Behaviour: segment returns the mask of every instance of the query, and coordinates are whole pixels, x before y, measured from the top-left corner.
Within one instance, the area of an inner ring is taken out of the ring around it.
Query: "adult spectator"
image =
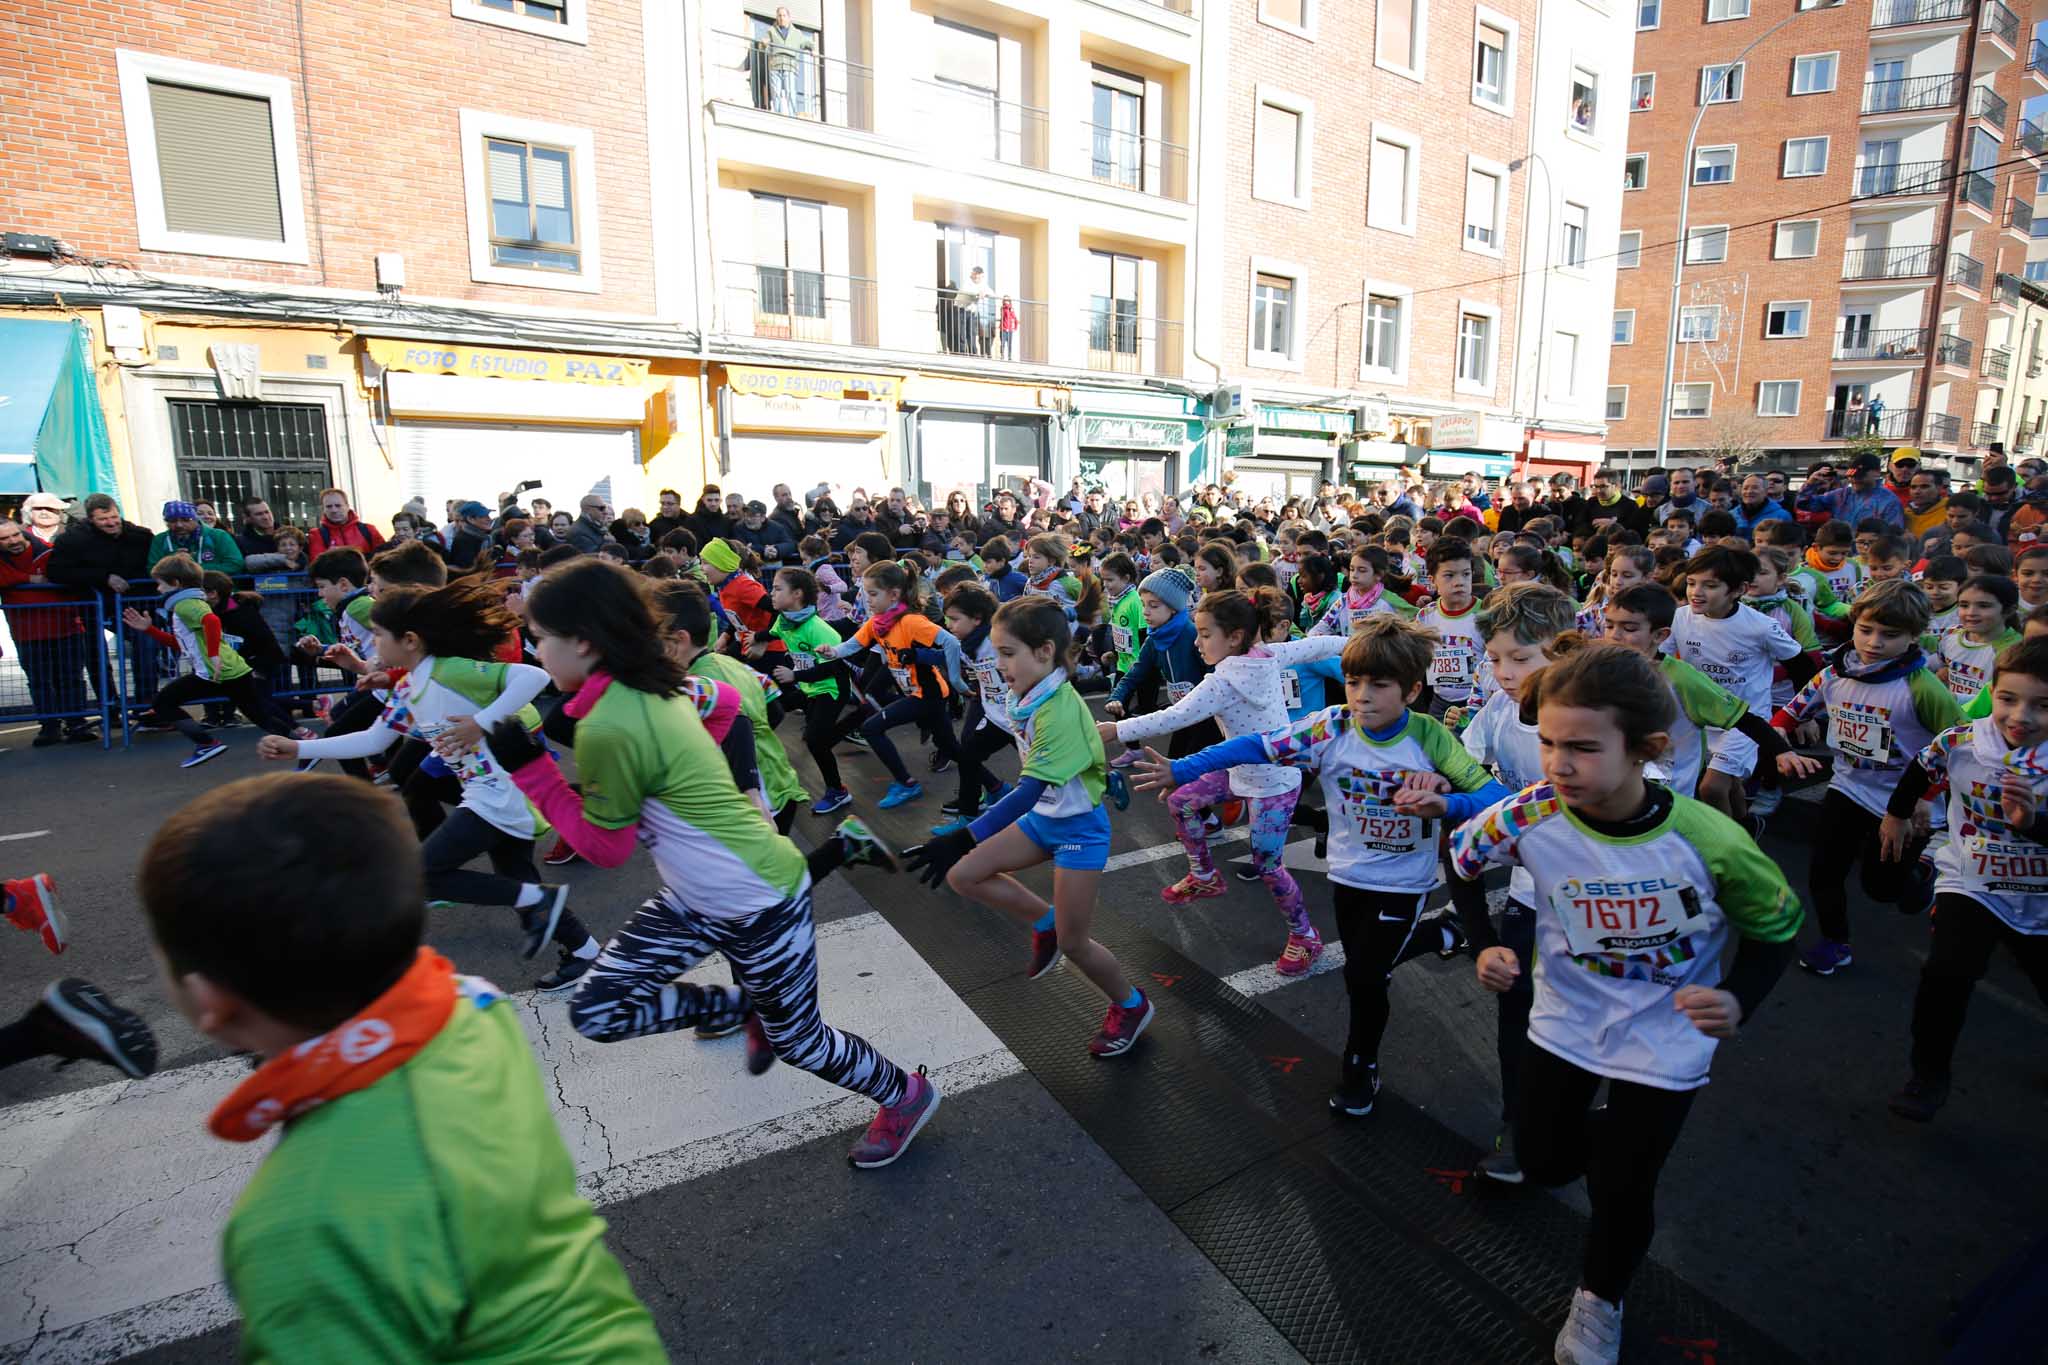
[[[1669,491],[1667,499],[1656,507],[1651,525],[1662,527],[1674,511],[1688,511],[1696,523],[1707,507],[1698,495],[1695,472],[1689,469],[1679,468],[1669,474]]]
[[[2026,482],[2021,489],[2017,506],[2005,530],[2007,544],[2015,553],[2048,539],[2048,469],[2028,474],[2028,462],[2021,462],[2020,471]]]
[[[16,521],[0,519],[0,602],[25,675],[34,711],[43,718],[32,746],[45,747],[67,740],[84,741],[97,739],[91,718],[68,714],[85,711],[89,653],[85,624],[76,607],[77,590],[52,584],[45,571],[51,551]]]
[[[252,495],[243,499],[240,505],[241,519],[235,539],[244,556],[245,562],[256,556],[271,556],[277,553],[275,532],[277,528],[275,514],[263,497]]]
[[[648,523],[651,541],[658,545],[668,532],[686,525],[680,495],[675,489],[665,488],[659,491],[659,506],[657,515]]]
[[[902,487],[891,487],[883,505],[872,508],[876,529],[895,540],[898,535],[912,520],[912,512],[906,492]]]
[[[1948,502],[1939,479],[1932,471],[1916,468],[1908,480],[1904,510],[1906,530],[1918,542],[1942,525],[1947,518]]]
[[[1797,504],[1802,512],[1826,512],[1829,519],[1844,521],[1853,528],[1867,518],[1882,521],[1901,532],[1906,528],[1902,504],[1883,486],[1882,463],[1877,455],[1867,452],[1856,457],[1849,465],[1849,481],[1846,486],[1819,493],[1802,490]]]
[[[1744,477],[1739,487],[1738,502],[1730,509],[1735,519],[1737,534],[1754,542],[1756,527],[1767,520],[1792,520],[1790,513],[1769,497],[1766,482],[1761,474],[1753,473]]]
[[[1023,532],[1019,501],[1014,492],[1007,488],[997,492],[981,523],[981,534],[984,540],[1000,535],[1010,540],[1021,551],[1019,539]],[[1210,492],[1215,492],[1212,484]]]
[[[654,554],[657,543],[651,533],[650,525],[641,509],[629,507],[611,522],[608,529],[612,540],[626,549],[628,562],[636,565],[644,562]]]
[[[1570,528],[1574,535],[1587,538],[1618,528],[1646,537],[1650,526],[1649,511],[1635,500],[1624,495],[1612,473],[1602,470],[1594,474],[1591,487],[1592,496],[1584,500]]]
[[[786,525],[771,518],[765,504],[755,499],[745,505],[740,525],[734,529],[732,540],[753,550],[768,567],[799,563],[798,538],[790,534]]]
[[[766,71],[766,92],[769,108],[773,113],[802,117],[810,115],[800,91],[800,71],[810,63],[816,47],[810,35],[793,25],[790,9],[779,5],[774,13],[774,23],[757,42],[757,48]]]
[[[26,524],[24,530],[30,540],[45,550],[53,547],[58,537],[66,527],[69,501],[52,493],[39,491],[28,496],[21,507]]]
[[[122,633],[121,608],[123,595],[152,595],[155,590],[150,574],[150,531],[125,520],[113,496],[96,492],[84,500],[84,520],[69,527],[59,536],[44,567],[50,581],[97,595],[100,599],[103,629],[118,639]],[[157,649],[130,648],[133,696],[139,704],[154,695],[157,676]]]
[[[2017,478],[2011,466],[2001,464],[1987,469],[1983,475],[1984,497],[1983,521],[1990,527],[1995,538],[2002,542],[2007,540],[2010,523],[2019,506]]]
[[[1577,482],[1570,474],[1558,473],[1551,476],[1548,496],[1546,503],[1552,518],[1567,528],[1573,524],[1585,499],[1577,490]]]
[[[794,541],[800,542],[805,535],[817,529],[815,525],[807,523],[802,505],[795,499],[789,486],[785,483],[777,483],[770,492],[775,504],[767,516],[770,521],[784,528]]]
[[[684,518],[684,526],[692,532],[700,546],[730,534],[733,524],[725,512],[720,489],[716,484],[708,484],[703,487],[695,508]]]
[[[310,557],[315,558],[329,550],[339,548],[355,548],[369,558],[383,545],[385,537],[373,526],[361,521],[350,505],[346,494],[340,488],[329,488],[320,493],[321,517],[309,535],[308,548]]]
[[[1068,492],[1060,501],[1059,505],[1062,510],[1075,517],[1079,517],[1085,508],[1086,491],[1081,476],[1077,475],[1071,480]]]
[[[1770,469],[1762,472],[1767,497],[1784,509],[1789,518],[1794,514],[1793,499],[1789,486],[1789,479],[1785,471],[1777,469]]]
[[[1885,488],[1897,498],[1903,507],[1907,505],[1910,495],[1911,476],[1920,468],[1920,460],[1905,447],[1892,454]]]
[[[1536,499],[1536,486],[1528,481],[1517,481],[1510,487],[1506,504],[1498,507],[1496,530],[1511,534],[1521,531],[1530,521],[1550,515],[1550,509]]]
[[[207,527],[200,522],[195,505],[188,501],[174,500],[164,504],[162,510],[167,529],[157,534],[148,546],[148,563],[152,566],[169,555],[182,553],[190,557],[203,568],[234,575],[244,572],[244,555],[232,536],[217,527]]]
[[[449,567],[459,570],[470,568],[491,541],[495,521],[490,509],[480,502],[470,501],[456,507],[457,526],[446,556]]]
[[[947,495],[945,506],[951,525],[956,531],[967,534],[978,546],[982,541],[979,518],[975,515],[970,498],[964,491],[954,490]]]
[[[828,533],[828,540],[832,550],[843,550],[862,534],[878,529],[870,507],[864,496],[856,492],[852,497],[844,516],[835,523]],[[820,498],[820,505],[824,504],[828,499]]]
[[[1386,517],[1403,516],[1413,520],[1419,520],[1423,514],[1401,483],[1388,479],[1375,488],[1375,499],[1381,506]]]
[[[1083,496],[1080,509],[1077,515],[1079,534],[1084,537],[1092,536],[1097,527],[1108,526],[1113,532],[1116,528],[1114,514],[1105,510],[1103,491],[1099,487],[1087,491]]]
[[[565,540],[583,554],[596,554],[611,538],[606,518],[606,504],[603,497],[595,493],[585,494],[579,504],[579,516],[567,530]]]
[[[1492,499],[1485,490],[1483,481],[1478,473],[1469,471],[1461,477],[1459,489],[1468,503],[1483,513],[1492,507]]]

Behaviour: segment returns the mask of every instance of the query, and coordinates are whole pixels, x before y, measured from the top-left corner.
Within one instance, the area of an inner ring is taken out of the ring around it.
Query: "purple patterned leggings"
[[[1246,797],[1251,813],[1251,848],[1255,867],[1295,936],[1312,939],[1318,937],[1305,909],[1302,891],[1281,860],[1286,836],[1301,789],[1266,797]],[[1212,882],[1217,875],[1202,816],[1208,809],[1231,799],[1228,769],[1212,772],[1174,790],[1166,799],[1194,876]]]

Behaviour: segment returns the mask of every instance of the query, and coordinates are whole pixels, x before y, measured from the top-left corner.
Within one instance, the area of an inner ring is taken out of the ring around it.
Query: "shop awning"
[[[1440,477],[1461,477],[1469,472],[1490,479],[1508,477],[1512,471],[1513,459],[1508,455],[1479,451],[1438,449],[1429,451],[1427,466],[1429,474]]]
[[[115,490],[113,463],[105,420],[99,403],[86,327],[81,322],[0,318],[0,493],[52,492],[68,498]]]

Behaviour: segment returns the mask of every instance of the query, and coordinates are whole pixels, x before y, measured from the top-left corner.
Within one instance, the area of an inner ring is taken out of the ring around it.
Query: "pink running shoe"
[[[1135,762],[1142,757],[1142,748],[1128,748],[1109,759],[1109,765],[1118,768],[1124,768]]]
[[[1212,880],[1202,880],[1190,873],[1172,885],[1162,889],[1160,896],[1169,903],[1178,906],[1200,899],[1221,896],[1227,892],[1227,886],[1220,876]]]
[[[6,919],[18,929],[38,935],[51,954],[62,954],[68,943],[67,924],[59,910],[53,881],[45,874],[35,874],[29,877],[5,882]]]
[[[1115,1004],[1109,1005],[1101,1031],[1089,1044],[1089,1051],[1098,1058],[1112,1057],[1130,1050],[1151,1021],[1155,1012],[1153,1003],[1141,993],[1138,1005],[1130,1008]]]
[[[880,1107],[870,1125],[848,1154],[849,1163],[857,1168],[872,1169],[888,1165],[900,1157],[939,1106],[941,1095],[921,1066],[910,1078],[903,1097],[896,1105]]]
[[[1325,945],[1319,937],[1304,937],[1290,934],[1285,949],[1275,963],[1275,970],[1284,976],[1297,976],[1307,973],[1323,953]]]

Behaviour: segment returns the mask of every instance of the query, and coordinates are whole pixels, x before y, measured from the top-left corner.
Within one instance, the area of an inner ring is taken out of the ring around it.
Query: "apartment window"
[[[1784,148],[1783,175],[1788,178],[1821,175],[1825,173],[1828,161],[1829,139],[1824,136],[1787,139]]]
[[[1257,11],[1260,22],[1279,27],[1307,36],[1312,32],[1311,25],[1314,12],[1310,0],[1259,0]]]
[[[1594,131],[1598,101],[1598,76],[1582,68],[1574,68],[1572,76],[1571,103],[1568,116],[1568,125],[1571,130],[1589,135]]]
[[[1661,16],[1661,0],[1637,0],[1637,30],[1653,30],[1659,27]]]
[[[1503,113],[1509,112],[1512,101],[1514,28],[1508,22],[1481,11],[1475,21],[1472,100],[1475,104]]]
[[[1777,223],[1773,257],[1779,259],[1808,258],[1817,256],[1820,226],[1819,220],[1801,220]]]
[[[1549,396],[1554,399],[1570,399],[1575,396],[1579,356],[1579,335],[1559,331],[1553,335],[1551,362],[1547,383]]]
[[[1419,168],[1419,142],[1412,135],[1375,125],[1368,169],[1368,189],[1367,222],[1370,227],[1412,234],[1415,230],[1415,209]]]
[[[479,281],[588,292],[600,289],[593,139],[590,131],[462,109],[464,180],[469,202],[471,277]]]
[[[284,79],[119,50],[117,63],[140,246],[150,250],[295,263],[308,262],[290,83]]]
[[[1626,418],[1629,387],[1625,385],[1609,385],[1606,392],[1605,419],[1609,421],[1620,421]]]
[[[1090,308],[1089,317],[1090,364],[1124,371],[1134,367],[1140,351],[1140,281],[1146,263],[1139,258],[1121,253],[1093,250],[1088,251]],[[961,271],[948,272],[951,279],[961,278]],[[972,345],[960,348],[972,352]]]
[[[1494,169],[1472,164],[1469,158],[1465,202],[1464,244],[1467,249],[1499,254],[1501,247],[1500,211],[1502,206],[1501,186],[1503,177]]]
[[[1406,382],[1409,297],[1406,290],[1368,281],[1361,353],[1361,378],[1392,382]]]
[[[1733,180],[1736,157],[1736,148],[1731,146],[1696,148],[1693,170],[1693,181],[1694,185],[1726,183]]]
[[[1581,267],[1585,265],[1588,230],[1588,211],[1585,206],[1567,202],[1563,206],[1561,221],[1562,234],[1560,264],[1569,267]]]
[[[1694,305],[1681,308],[1679,326],[1679,338],[1680,342],[1711,343],[1719,340],[1722,315],[1722,310],[1719,305]]]
[[[1616,255],[1617,269],[1639,269],[1642,235],[1641,230],[1630,230],[1619,233]]]
[[[454,17],[490,24],[530,34],[583,44],[587,43],[587,0],[452,0],[451,11]]]
[[[1810,305],[1807,301],[1773,301],[1767,305],[1766,313],[1765,336],[1772,339],[1793,338],[1807,337]]]
[[[1496,311],[1471,304],[1462,304],[1458,315],[1455,388],[1469,392],[1490,393],[1493,388],[1497,318]]]
[[[786,326],[797,328],[796,318],[816,325],[827,317],[827,282],[824,274],[826,205],[822,202],[755,192],[753,199],[756,322],[766,318],[791,320]],[[808,339],[823,339],[815,330],[792,330],[786,335]]]
[[[1276,362],[1290,366],[1295,363],[1294,346],[1297,277],[1255,269],[1253,279],[1251,351],[1255,362]]]
[[[1750,17],[1750,0],[1707,0],[1707,22],[1719,22]]]
[[[1709,382],[1679,384],[1673,385],[1670,415],[1674,418],[1704,418],[1710,414],[1712,386]]]
[[[1725,261],[1727,257],[1729,228],[1724,226],[1694,227],[1688,229],[1686,259],[1688,263],[1716,263]]]
[[[1798,415],[1803,381],[1791,380],[1766,381],[1759,384],[1757,414],[1761,417],[1792,417]]]
[[[1310,130],[1310,107],[1307,102],[1261,88],[1255,108],[1253,191],[1255,198],[1306,208],[1309,204]]]
[[[1628,345],[1633,343],[1635,327],[1636,309],[1614,310],[1612,332],[1612,345]]]
[[[1426,0],[1378,0],[1375,57],[1376,65],[1420,79],[1423,73],[1427,15]]]
[[[1656,78],[1655,73],[1643,73],[1632,76],[1631,86],[1631,112],[1647,112],[1653,108]]]
[[[1794,96],[1830,92],[1836,88],[1837,53],[1798,56],[1794,59],[1791,92]]]
[[[1647,154],[1628,154],[1624,161],[1624,176],[1623,187],[1625,191],[1641,190],[1647,186]]]
[[[1707,104],[1737,102],[1741,99],[1745,63],[1711,64],[1702,67],[1700,87],[1700,102]]]

